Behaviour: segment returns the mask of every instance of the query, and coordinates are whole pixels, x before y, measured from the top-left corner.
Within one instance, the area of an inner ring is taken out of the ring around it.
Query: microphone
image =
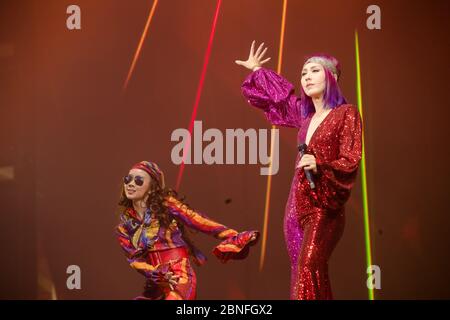
[[[309,182],[311,189],[315,189],[315,183],[314,183],[311,171],[304,168],[303,168],[305,172],[306,177]],[[300,154],[302,157],[305,153],[307,148],[307,145],[304,143],[303,143],[299,145],[298,148]]]

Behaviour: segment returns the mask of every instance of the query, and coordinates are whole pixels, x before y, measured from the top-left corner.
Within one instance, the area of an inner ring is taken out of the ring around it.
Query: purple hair
[[[311,58],[316,58],[325,59],[329,65],[329,67],[321,63],[323,67],[325,74],[325,88],[323,97],[325,105],[333,109],[338,106],[347,103],[347,102],[340,89],[336,80],[333,75],[334,72],[339,80],[341,71],[339,63],[337,59],[331,56],[324,54],[316,54],[306,58],[304,64]],[[304,118],[308,117],[310,114],[315,112],[315,108],[311,97],[307,96],[302,86],[301,86],[301,113]],[[330,69],[333,68],[334,70]]]

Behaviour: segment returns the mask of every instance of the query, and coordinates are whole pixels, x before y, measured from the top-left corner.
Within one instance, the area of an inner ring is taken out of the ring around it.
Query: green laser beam
[[[372,257],[371,244],[369,216],[368,199],[367,185],[366,164],[365,144],[364,139],[364,131],[362,134],[362,148],[361,171],[361,179],[362,191],[363,203],[364,225],[365,242],[366,256],[366,263],[368,269],[372,264]],[[362,97],[360,63],[359,47],[358,34],[356,29],[355,31],[355,45],[356,67],[356,71],[357,101],[359,112],[363,120],[363,112]],[[368,288],[369,300],[374,300],[374,292],[373,288]]]

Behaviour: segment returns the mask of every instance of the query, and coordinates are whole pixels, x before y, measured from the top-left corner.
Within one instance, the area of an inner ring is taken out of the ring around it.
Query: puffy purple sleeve
[[[248,75],[241,87],[242,92],[244,96],[251,105],[264,111],[268,120],[275,125],[290,127],[300,128],[301,124],[301,118],[300,99],[294,93],[294,86],[284,78],[272,70],[262,68]]]

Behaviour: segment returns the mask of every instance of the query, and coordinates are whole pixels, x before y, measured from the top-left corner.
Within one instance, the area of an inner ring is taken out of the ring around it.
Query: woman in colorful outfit
[[[347,103],[339,88],[337,81],[340,75],[339,63],[335,58],[327,55],[314,55],[305,60],[301,73],[301,92],[298,98],[294,93],[294,86],[278,74],[261,66],[271,59],[263,59],[267,49],[261,44],[255,52],[255,42],[253,42],[248,60],[244,61],[237,60],[236,63],[253,71],[242,84],[242,92],[249,103],[264,112],[268,120],[274,125],[298,128],[298,145],[307,145],[304,154],[297,154],[296,166],[289,196],[286,206],[284,222],[284,233],[291,264],[291,299],[333,299],[328,274],[328,261],[343,232],[345,219],[344,208],[354,184],[361,157],[362,141],[362,122],[357,107]],[[312,177],[314,187],[310,184],[306,172]]]
[[[189,208],[183,202],[178,199],[175,191],[165,187],[163,173],[155,163],[143,161],[133,166],[124,179],[122,194],[119,204],[122,208],[120,216],[121,221],[117,228],[118,239],[127,257],[130,266],[145,276],[146,280],[145,290],[142,296],[135,298],[140,299],[192,300],[196,298],[196,275],[190,261],[192,255],[197,265],[202,265],[206,260],[203,254],[193,246],[186,233],[185,226],[213,236],[222,241],[213,251],[214,255],[224,263],[230,259],[243,259],[248,255],[249,247],[256,243],[259,233],[255,231],[238,232],[214,221],[204,215]]]

